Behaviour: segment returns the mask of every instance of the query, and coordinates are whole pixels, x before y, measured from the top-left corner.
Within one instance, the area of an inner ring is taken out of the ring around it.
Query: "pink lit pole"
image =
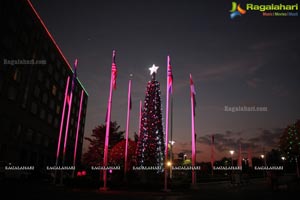
[[[190,79],[191,97],[191,111],[192,127],[192,167],[195,167],[196,159],[196,143],[195,138],[196,140],[195,129],[195,125],[194,121],[195,115],[195,91],[194,84],[192,79],[192,75],[190,73]],[[195,185],[196,183],[196,176],[195,171],[196,170],[192,169],[192,185]]]
[[[71,90],[69,95],[67,95],[67,102],[69,107],[68,108],[67,120],[65,132],[64,145],[63,149],[63,153],[62,166],[66,165],[65,164],[66,150],[68,136],[69,126],[70,116],[72,105],[73,91],[75,86],[76,76],[77,63],[78,63],[77,59],[76,58],[74,65],[74,70],[73,74]],[[63,182],[63,173],[61,173],[61,177],[60,181],[61,185]]]
[[[165,139],[165,163],[164,179],[164,190],[167,191],[168,189],[168,185],[167,187],[168,181],[168,171],[167,167],[168,157],[168,151],[169,137],[168,139],[169,133],[169,94],[171,91],[169,90],[172,90],[172,74],[170,62],[170,56],[167,56],[167,82],[166,99],[166,122]],[[168,166],[171,167],[173,166]]]
[[[142,112],[142,101],[140,100],[139,114],[139,126],[138,139],[140,137],[141,127]]]
[[[115,57],[116,53],[115,50],[113,50],[111,75],[110,90],[108,102],[107,114],[106,127],[105,145],[104,148],[104,156],[103,163],[104,167],[107,167],[107,162],[109,138],[110,125],[111,115],[111,109],[112,99],[113,89],[116,89],[116,85],[117,69],[115,61]],[[104,184],[102,188],[99,189],[105,191],[108,189],[107,186],[107,169],[103,170],[103,180]]]
[[[77,147],[78,142],[78,138],[80,127],[81,116],[82,106],[83,96],[84,92],[82,89],[81,94],[80,104],[78,116],[77,126],[76,135],[75,144],[74,151],[73,162],[73,166],[77,165],[76,164]],[[75,169],[72,174],[73,179],[75,175]]]
[[[128,91],[128,101],[127,116],[126,131],[126,135],[125,142],[126,140],[125,147],[125,151],[124,168],[124,178],[125,180],[127,179],[126,175],[127,177],[127,166],[128,150],[128,143],[129,127],[130,118],[131,102],[131,84],[132,80],[129,80]]]
[[[66,84],[65,95],[63,107],[61,120],[60,129],[59,135],[57,148],[56,159],[55,166],[59,165],[58,164],[59,156],[60,152],[61,140],[63,127],[64,121],[65,109],[67,100],[69,83],[70,77],[68,76]],[[57,171],[55,170],[54,180],[54,184],[56,183]]]

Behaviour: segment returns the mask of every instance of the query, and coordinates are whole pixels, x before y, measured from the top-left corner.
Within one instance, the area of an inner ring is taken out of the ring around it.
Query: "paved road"
[[[54,200],[54,199],[89,200],[97,199],[118,200],[120,199],[125,200],[136,200],[141,199],[152,200],[192,200],[197,199],[206,200],[219,199],[217,200],[228,199],[233,200],[237,199],[242,200],[275,199],[284,199],[291,198],[291,195],[300,195],[300,187],[298,183],[293,184],[288,188],[282,187],[275,191],[270,188],[265,179],[259,179],[255,180],[251,180],[249,184],[240,186],[232,185],[228,182],[210,183],[199,183],[197,188],[178,191],[165,192],[159,191],[146,191],[120,190],[100,191],[93,189],[78,189],[55,186],[50,184],[43,183],[21,182],[23,181],[15,182],[7,182],[1,184],[1,190],[2,194],[7,193],[10,199],[18,199],[22,198],[31,199],[41,199],[45,200],[49,199]]]

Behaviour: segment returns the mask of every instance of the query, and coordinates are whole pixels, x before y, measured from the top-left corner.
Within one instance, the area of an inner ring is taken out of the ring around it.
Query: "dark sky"
[[[231,0],[219,1],[175,0],[170,1],[146,0],[142,1],[108,0],[64,1],[58,0],[44,1],[32,0],[32,2],[70,63],[73,63],[75,58],[79,59],[78,76],[89,93],[89,99],[86,122],[85,136],[89,136],[95,126],[104,123],[109,91],[109,82],[111,66],[111,54],[113,49],[117,50],[117,62],[118,70],[117,89],[113,95],[112,120],[116,120],[124,131],[126,126],[126,117],[127,93],[129,74],[133,73],[132,91],[133,105],[130,129],[130,138],[138,129],[138,114],[139,100],[144,100],[147,82],[150,78],[148,68],[155,64],[160,66],[156,79],[161,83],[163,118],[165,114],[166,70],[166,56],[171,55],[174,79],[173,139],[176,143],[173,150],[190,154],[191,148],[191,127],[189,73],[192,73],[196,91],[196,129],[198,140],[198,161],[207,161],[211,157],[208,147],[210,134],[216,134],[216,159],[229,155],[229,149],[237,150],[240,142],[245,154],[249,146],[253,147],[254,155],[261,154],[264,149],[275,148],[282,129],[300,118],[300,64],[300,17],[263,17],[259,11],[249,11],[241,17],[230,19]],[[266,106],[269,112],[224,112],[224,106]],[[247,1],[254,2],[282,3],[282,1],[271,0],[265,1]],[[239,1],[244,8],[245,1]],[[284,3],[298,2],[287,0]]]

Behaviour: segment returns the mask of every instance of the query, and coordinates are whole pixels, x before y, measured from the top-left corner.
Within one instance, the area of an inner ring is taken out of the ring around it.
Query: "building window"
[[[41,144],[42,137],[41,133],[37,133],[36,135],[35,142],[38,146],[39,145]]]
[[[51,98],[49,106],[51,110],[54,110],[55,104],[54,100],[52,99]]]
[[[51,76],[53,73],[53,66],[50,64],[48,67],[48,71]]]
[[[58,92],[58,100],[61,101],[62,99],[62,92]]]
[[[44,109],[41,109],[40,112],[40,117],[43,121],[45,118],[45,116],[46,114]]]
[[[36,114],[37,114],[38,107],[36,102],[32,102],[31,105],[31,113]]]
[[[51,113],[48,113],[48,119],[47,120],[49,124],[51,124],[53,119],[53,117]]]
[[[48,79],[46,79],[45,84],[46,88],[49,89],[50,87],[50,80]]]
[[[15,138],[19,138],[20,134],[21,136],[22,129],[22,125],[20,124],[18,124],[16,128],[14,136]]]
[[[16,68],[13,75],[13,80],[17,82],[20,82],[21,78],[21,71],[17,68]]]
[[[55,96],[56,96],[57,92],[57,87],[54,85],[52,85],[52,95]]]
[[[39,97],[40,93],[40,89],[38,85],[36,85],[34,89],[34,95],[37,99]]]
[[[58,118],[55,118],[54,121],[54,128],[58,128]]]
[[[48,97],[47,93],[44,93],[42,98],[42,102],[45,104],[47,104],[48,98]]]
[[[38,80],[41,81],[43,80],[43,73],[40,69],[38,72]]]
[[[8,99],[11,100],[16,100],[17,95],[17,91],[15,87],[13,86],[9,86],[8,91]]]
[[[32,140],[34,132],[33,130],[29,128],[30,129],[27,129],[26,137],[26,141],[28,142],[32,142]]]
[[[46,147],[50,146],[49,145],[49,140],[47,136],[44,137],[43,145]]]
[[[55,71],[54,75],[54,79],[57,83],[59,79],[59,75],[57,71]]]
[[[59,114],[60,112],[60,106],[58,104],[56,107],[56,114]]]

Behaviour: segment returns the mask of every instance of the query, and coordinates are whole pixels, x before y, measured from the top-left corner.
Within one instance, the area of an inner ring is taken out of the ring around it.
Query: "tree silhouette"
[[[85,137],[84,139],[90,142],[88,150],[83,156],[83,162],[85,165],[94,166],[102,165],[103,163],[104,147],[106,131],[106,124],[101,124],[103,125],[98,126],[93,129],[91,137]],[[124,132],[126,131],[119,131],[120,126],[115,122],[111,122],[110,126],[109,145],[108,150],[109,148],[108,156],[110,153],[110,151],[113,146],[124,139]]]

